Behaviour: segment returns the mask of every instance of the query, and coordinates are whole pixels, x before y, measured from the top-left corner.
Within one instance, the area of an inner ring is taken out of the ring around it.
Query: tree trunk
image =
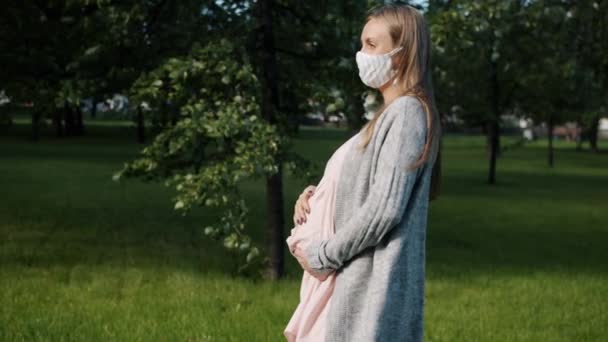
[[[259,0],[255,9],[256,25],[256,49],[258,53],[261,67],[262,103],[262,111],[266,120],[272,124],[277,124],[276,110],[279,106],[278,80],[278,71],[274,41],[272,16],[270,0]],[[268,277],[272,280],[276,280],[282,277],[284,273],[284,252],[285,246],[283,233],[284,225],[282,174],[281,160],[277,160],[279,166],[277,174],[267,177],[266,183],[268,228],[267,235],[267,245],[270,261],[269,267],[266,271]]]
[[[486,123],[487,135],[489,151],[489,159],[488,184],[495,184],[496,180],[496,163],[499,145],[499,124],[496,120],[491,120]]]
[[[170,79],[167,71],[165,74],[162,79],[163,83],[161,90],[161,105],[160,120],[161,128],[163,129],[167,128],[168,124],[170,123],[169,106]]]
[[[91,114],[91,118],[96,118],[97,110],[97,104],[98,102],[96,97],[93,97],[92,102]]]
[[[582,118],[579,116],[576,121],[577,125],[577,132],[576,149],[577,151],[581,151],[582,149],[582,143],[584,135],[584,127],[582,123]]]
[[[39,139],[40,124],[39,123],[41,115],[41,111],[40,108],[35,107],[32,113],[32,118],[31,122],[32,128],[31,140],[34,141],[38,141]]]
[[[365,123],[365,121],[363,118],[364,105],[360,97],[353,94],[353,92],[349,92],[347,95],[348,106],[346,107],[352,110],[353,115],[348,118],[347,122],[351,131],[355,134],[358,132]]]
[[[138,142],[140,143],[144,143],[145,141],[145,129],[143,111],[141,104],[137,106],[137,122]]]
[[[268,236],[268,248],[270,260],[270,267],[267,271],[268,276],[274,281],[282,277],[284,273],[284,242],[283,229],[284,225],[283,212],[284,212],[283,203],[282,165],[280,163],[278,173],[267,178],[266,184],[267,200],[267,211],[269,227]]]
[[[593,119],[589,130],[589,141],[592,152],[597,153],[599,152],[598,143],[599,120],[600,119],[599,115],[596,114]]]
[[[175,107],[174,105],[168,105],[169,108],[168,109],[171,116],[171,124],[173,127],[177,124],[179,117],[179,112]]]
[[[548,120],[548,130],[547,134],[548,140],[548,163],[549,167],[553,167],[554,163],[554,157],[553,140],[554,134],[553,136],[554,124],[553,116],[549,113]]]
[[[489,149],[489,159],[488,184],[496,184],[496,161],[500,151],[499,141],[500,133],[500,129],[499,124],[501,111],[500,100],[500,86],[498,80],[498,67],[496,62],[491,62],[491,68],[490,83],[492,88],[490,101],[492,113],[492,118],[486,122],[487,126],[487,133]]]
[[[65,130],[65,135],[67,136],[71,136],[75,135],[75,125],[74,114],[70,105],[67,101],[64,104],[64,108]]]
[[[81,136],[84,135],[84,131],[83,114],[81,106],[79,104],[75,106],[75,135]]]
[[[166,101],[163,99],[161,103],[160,120],[161,130],[167,127],[168,122],[167,107],[168,107]]]
[[[442,157],[443,143],[441,138],[439,144],[438,152],[435,163],[433,166],[430,185],[429,201],[432,201],[438,198],[441,192],[442,188]]]
[[[53,123],[55,127],[56,135],[56,137],[61,137],[64,135],[63,122],[63,112],[57,108],[53,108]]]

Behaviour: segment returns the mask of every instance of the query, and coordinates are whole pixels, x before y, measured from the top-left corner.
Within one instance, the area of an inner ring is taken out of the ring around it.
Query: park
[[[303,270],[284,244],[293,225],[294,201],[307,185],[317,183],[331,154],[366,122],[377,108],[379,98],[357,78],[354,54],[366,11],[378,1],[113,1],[29,1],[7,5],[0,18],[0,176],[0,341],[284,341],[283,330],[298,303]],[[425,341],[603,341],[608,335],[608,55],[608,2],[483,1],[428,1],[409,1],[426,15],[432,33],[435,95],[443,120],[440,196],[429,203],[426,249]]]

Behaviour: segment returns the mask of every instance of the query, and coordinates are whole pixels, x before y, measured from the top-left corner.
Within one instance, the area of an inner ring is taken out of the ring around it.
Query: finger
[[[303,205],[305,210],[306,210],[307,213],[310,213],[310,207],[308,201],[306,201],[301,205]]]
[[[307,199],[314,194],[314,189],[310,188],[307,188],[301,193],[300,197],[305,200]]]
[[[298,211],[299,213],[298,220],[302,223],[306,222],[306,215],[303,208],[300,207]]]
[[[299,206],[296,211],[297,220],[298,224],[304,223],[303,222],[303,212],[300,206]]]
[[[308,191],[303,195],[305,195],[303,199],[306,201],[314,194],[314,191],[310,190]]]
[[[301,204],[299,208],[300,213],[302,218],[305,219],[307,215],[308,217],[309,212],[305,204]]]
[[[302,224],[306,222],[306,215],[304,211],[305,210],[301,208],[299,209],[300,215],[300,223]]]
[[[301,206],[297,208],[299,209],[298,210],[300,222],[306,222],[306,216],[305,209]]]
[[[293,206],[294,210],[298,207],[299,207],[299,200],[300,199],[296,200]]]

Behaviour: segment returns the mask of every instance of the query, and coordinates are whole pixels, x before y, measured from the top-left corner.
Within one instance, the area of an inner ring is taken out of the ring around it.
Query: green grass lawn
[[[142,146],[135,143],[134,127],[88,126],[88,136],[68,139],[53,139],[51,129],[44,130],[40,143],[26,141],[28,126],[16,126],[0,138],[0,341],[283,341],[283,330],[297,304],[302,271],[286,250],[287,278],[274,283],[230,277],[228,270],[235,264],[219,244],[210,242],[201,232],[206,223],[216,216],[199,208],[184,218],[172,210],[172,189],[133,180],[123,184],[112,182],[111,176],[124,162],[135,158]],[[444,139],[444,187],[442,196],[430,206],[427,243],[425,341],[601,341],[608,335],[608,155],[575,151],[572,143],[557,141],[555,168],[547,168],[545,140],[505,151],[498,161],[497,185],[488,186],[482,137],[449,136]],[[347,136],[338,130],[303,129],[295,147],[304,155],[324,163]],[[251,207],[250,229],[260,243],[265,220],[264,194],[261,182],[242,185]],[[293,202],[305,184],[287,175],[285,181],[286,235],[291,227]]]

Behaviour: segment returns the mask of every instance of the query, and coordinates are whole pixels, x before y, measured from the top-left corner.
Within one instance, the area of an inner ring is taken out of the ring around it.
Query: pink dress
[[[306,221],[291,230],[291,235],[285,240],[291,249],[296,242],[300,248],[305,248],[306,244],[312,240],[330,238],[334,233],[334,222],[335,194],[341,167],[346,152],[355,139],[356,134],[339,147],[330,158],[327,163],[322,178],[316,187],[314,194],[309,199],[310,212],[306,216]],[[284,331],[285,336],[289,342],[320,342],[324,341],[325,321],[335,283],[335,272],[329,274],[327,278],[322,281],[303,271],[300,293],[300,301]]]

